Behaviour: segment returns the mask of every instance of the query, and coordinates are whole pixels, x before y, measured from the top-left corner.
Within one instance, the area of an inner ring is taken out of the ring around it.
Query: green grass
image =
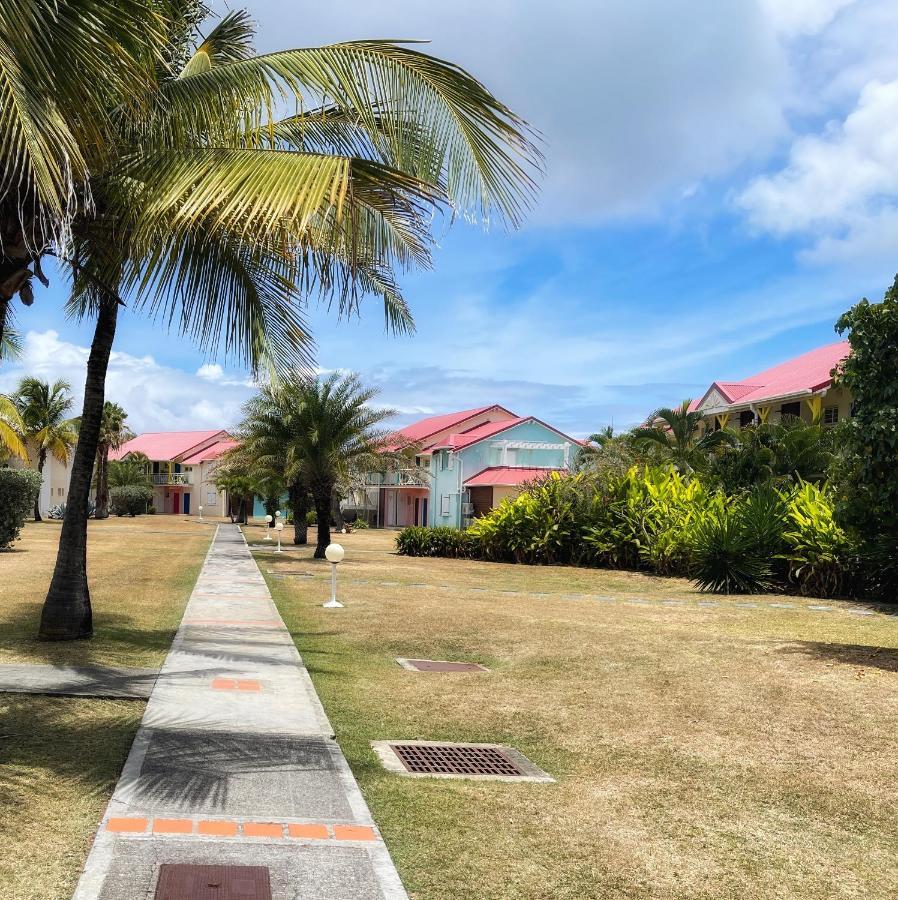
[[[898,828],[894,825],[893,802],[898,784],[891,748],[898,725],[898,633],[894,617],[808,612],[813,599],[788,597],[796,609],[740,609],[738,597],[720,598],[718,607],[702,607],[688,582],[622,573],[396,557],[389,532],[361,532],[337,538],[348,550],[340,571],[345,610],[324,611],[328,566],[310,559],[310,549],[255,555],[312,676],[340,741],[412,895],[420,900],[442,898],[883,898],[893,896],[898,872]],[[403,778],[383,772],[369,746],[371,740],[396,738],[495,741],[513,744],[559,780],[553,785],[512,785]],[[494,668],[491,674],[426,675],[406,672],[393,661],[395,656],[477,660]],[[676,607],[563,599],[563,593],[588,592],[619,597],[681,597],[688,602]],[[313,572],[318,578],[271,578],[266,570]],[[507,590],[550,593],[547,597],[505,594]]]

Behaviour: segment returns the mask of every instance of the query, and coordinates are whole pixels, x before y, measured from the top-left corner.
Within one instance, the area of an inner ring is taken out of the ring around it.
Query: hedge
[[[32,512],[43,479],[37,472],[29,469],[18,469],[2,468],[0,472],[0,549],[7,549],[18,539],[26,518]]]
[[[153,493],[152,489],[143,485],[127,485],[110,489],[110,506],[113,513],[119,516],[134,516],[143,514],[147,512],[148,505],[152,499]]]

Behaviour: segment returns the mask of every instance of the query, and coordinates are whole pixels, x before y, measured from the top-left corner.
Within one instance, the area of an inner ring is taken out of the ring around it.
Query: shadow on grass
[[[781,648],[780,652],[787,654],[802,655],[816,660],[843,663],[849,665],[881,669],[885,671],[898,672],[898,649],[886,647],[863,645],[800,641]]]

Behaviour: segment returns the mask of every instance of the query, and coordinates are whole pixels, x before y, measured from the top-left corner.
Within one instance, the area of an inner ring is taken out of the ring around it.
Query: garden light
[[[337,565],[343,560],[345,553],[344,549],[340,544],[332,543],[327,546],[325,551],[325,555],[332,567],[332,587],[331,598],[322,605],[326,608],[341,608],[345,605],[337,601],[336,592]]]
[[[284,528],[284,523],[280,520],[275,524],[275,529],[277,533],[277,540],[278,544],[275,552],[283,552],[281,546],[281,533]]]
[[[273,518],[270,514],[265,516],[266,525],[265,534],[264,540],[271,541],[270,531]]]

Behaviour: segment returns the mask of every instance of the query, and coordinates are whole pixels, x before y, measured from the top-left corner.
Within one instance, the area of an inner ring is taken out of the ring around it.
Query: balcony
[[[188,485],[192,483],[191,478],[191,473],[159,472],[161,473],[150,473],[149,476],[153,485],[171,486],[180,485]]]
[[[388,471],[384,473],[378,472],[365,473],[365,486],[386,487],[429,487],[429,478],[427,470],[417,468]]]

